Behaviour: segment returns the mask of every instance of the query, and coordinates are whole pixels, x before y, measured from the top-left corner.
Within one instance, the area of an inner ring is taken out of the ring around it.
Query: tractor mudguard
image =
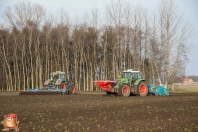
[[[129,82],[127,78],[123,78],[119,81],[118,82],[114,88],[117,89],[123,84],[129,84]]]
[[[134,83],[133,85],[137,86],[140,82],[140,81],[144,81],[142,79],[138,78]]]

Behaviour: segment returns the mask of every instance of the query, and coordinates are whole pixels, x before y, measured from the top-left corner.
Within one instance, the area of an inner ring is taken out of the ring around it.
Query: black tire
[[[130,87],[127,85],[121,85],[118,90],[118,95],[122,96],[127,97],[129,96],[131,92],[130,91]]]
[[[106,92],[106,95],[109,96],[116,96],[118,94],[115,92]]]
[[[149,92],[148,87],[148,86],[146,82],[141,81],[138,86],[138,95],[141,96],[147,96],[148,94],[148,90]]]
[[[110,96],[111,94],[111,92],[106,92],[107,96]]]

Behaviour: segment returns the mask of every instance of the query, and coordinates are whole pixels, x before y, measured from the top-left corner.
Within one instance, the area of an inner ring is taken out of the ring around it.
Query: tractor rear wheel
[[[140,82],[138,86],[138,95],[141,96],[147,96],[148,94],[148,87],[147,83],[143,82]]]
[[[122,96],[127,97],[130,95],[130,87],[127,85],[121,85],[118,90],[118,95]]]
[[[70,90],[69,90],[68,94],[75,94],[76,93],[76,89],[75,86],[72,85]]]

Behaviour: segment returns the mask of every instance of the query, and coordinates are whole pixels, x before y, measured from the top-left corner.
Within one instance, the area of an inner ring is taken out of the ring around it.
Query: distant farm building
[[[194,81],[190,78],[184,78],[183,80],[183,84],[192,84],[193,82]]]

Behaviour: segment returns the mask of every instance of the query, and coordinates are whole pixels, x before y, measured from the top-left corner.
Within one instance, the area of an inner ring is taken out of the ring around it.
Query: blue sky
[[[113,0],[25,0],[23,1],[30,1],[33,3],[37,3],[41,5],[45,8],[47,12],[52,12],[52,13],[57,11],[62,7],[68,12],[70,16],[78,16],[76,15],[82,16],[85,12],[89,12],[88,13],[92,11],[92,9],[97,8],[101,15],[105,9],[106,5],[112,2]],[[194,30],[194,32],[197,32],[190,40],[192,47],[191,45],[191,50],[188,55],[189,61],[186,65],[187,66],[186,71],[186,75],[198,75],[198,4],[198,0],[174,0],[178,7],[183,13],[184,11],[186,21],[188,21],[193,24]],[[160,2],[160,0],[122,0],[129,2],[132,6],[141,5],[146,8],[150,10],[151,12],[156,9],[157,9],[157,7]],[[3,13],[6,7],[11,7],[16,3],[23,0],[21,0],[0,0],[0,15]],[[0,17],[0,23],[4,24],[1,15]],[[118,0],[114,0],[115,1],[115,2]]]

